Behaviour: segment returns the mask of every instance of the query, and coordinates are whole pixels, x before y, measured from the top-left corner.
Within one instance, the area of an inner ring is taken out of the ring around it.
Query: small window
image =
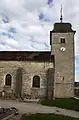
[[[31,86],[39,88],[40,86],[40,77],[36,75],[33,77],[33,85]]]
[[[8,74],[6,75],[5,84],[7,86],[11,86],[11,80],[12,78],[10,74]]]
[[[61,38],[61,43],[65,43],[65,38]]]

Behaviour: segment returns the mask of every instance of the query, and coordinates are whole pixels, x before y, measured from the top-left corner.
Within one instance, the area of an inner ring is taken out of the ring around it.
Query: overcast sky
[[[49,34],[53,27],[53,25],[55,22],[59,22],[60,16],[60,8],[62,3],[63,9],[63,21],[65,22],[69,22],[72,24],[73,30],[76,30],[75,39],[75,46],[76,50],[75,51],[76,68],[76,81],[79,81],[79,51],[79,39],[78,41],[79,35],[79,21],[78,23],[79,17],[79,0],[0,0],[0,51],[7,51],[7,50],[11,51],[18,50],[23,51],[21,50],[32,51],[41,51],[50,50],[50,39]]]

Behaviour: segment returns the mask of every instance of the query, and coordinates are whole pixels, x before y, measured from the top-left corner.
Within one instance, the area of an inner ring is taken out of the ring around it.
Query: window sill
[[[40,89],[40,87],[33,87],[30,89]]]
[[[12,87],[10,86],[5,85],[4,88],[8,88],[7,89]]]

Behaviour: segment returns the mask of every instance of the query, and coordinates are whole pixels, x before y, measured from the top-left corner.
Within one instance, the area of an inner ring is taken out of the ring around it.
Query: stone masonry
[[[7,90],[8,94],[13,92],[16,93],[16,87],[20,87],[19,86],[19,84],[16,86],[16,73],[19,68],[21,68],[23,73],[22,80],[22,89],[21,94],[23,98],[25,94],[26,95],[30,96],[32,99],[39,98],[45,98],[47,95],[47,81],[46,76],[47,78],[46,72],[49,68],[53,68],[53,63],[51,62],[37,62],[21,61],[0,61],[0,91],[1,93],[3,89],[4,91],[5,87],[6,87],[6,92]],[[33,88],[32,86],[33,76],[36,75],[40,76],[40,88]],[[9,74],[12,76],[12,82],[11,87],[9,87],[7,88],[5,85],[5,77],[8,73]]]
[[[75,72],[75,66],[74,55],[75,57],[74,53],[75,55],[74,48],[74,32],[70,32],[72,31],[68,32],[67,31],[65,32],[61,32],[60,34],[60,30],[58,33],[58,31],[56,32],[52,32],[51,39],[51,53],[55,55],[55,76],[54,80],[55,78],[54,85],[54,97],[61,98],[69,97],[73,97],[74,95],[74,88]],[[65,43],[61,43],[61,37],[64,37],[65,39]],[[65,49],[65,51],[62,51],[61,48],[64,47]]]

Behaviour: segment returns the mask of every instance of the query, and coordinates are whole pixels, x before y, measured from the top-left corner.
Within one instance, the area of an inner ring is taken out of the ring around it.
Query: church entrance
[[[22,73],[22,69],[21,68],[17,70],[16,75],[16,93],[17,97],[20,97],[18,98],[22,97],[22,75],[23,77]]]

